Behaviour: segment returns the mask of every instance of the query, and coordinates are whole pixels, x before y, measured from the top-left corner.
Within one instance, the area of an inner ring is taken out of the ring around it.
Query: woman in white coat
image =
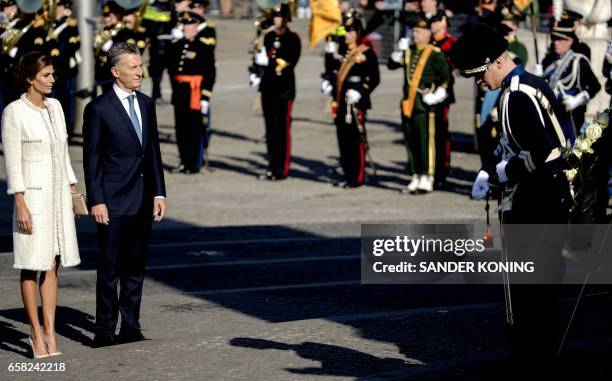
[[[57,296],[57,272],[59,263],[66,267],[80,264],[72,203],[71,192],[75,192],[77,181],[69,159],[65,121],[61,105],[57,100],[46,97],[51,93],[54,82],[54,71],[50,57],[40,52],[32,52],[23,56],[19,63],[18,71],[27,88],[27,92],[4,109],[2,117],[2,137],[6,167],[8,187],[7,193],[14,196],[13,238],[14,254],[14,268],[21,269],[21,291],[25,309],[31,328],[30,342],[34,359],[59,354],[55,337],[55,315]],[[40,324],[38,313],[38,288],[41,296],[44,329]],[[37,276],[41,272],[37,288]]]

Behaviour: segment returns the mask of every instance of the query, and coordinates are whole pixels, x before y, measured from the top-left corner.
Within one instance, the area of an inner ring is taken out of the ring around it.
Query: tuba
[[[12,28],[8,29],[3,33],[1,43],[1,53],[4,55],[8,55],[18,43],[23,36],[32,26],[36,22],[36,18],[33,18],[32,21],[22,28]],[[16,2],[19,9],[23,12],[29,14],[33,14],[39,11],[42,7],[42,0],[17,0]]]

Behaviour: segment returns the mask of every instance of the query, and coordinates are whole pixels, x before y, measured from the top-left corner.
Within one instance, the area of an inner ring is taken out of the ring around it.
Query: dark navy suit
[[[100,249],[100,258],[97,271],[96,302],[96,333],[104,335],[114,335],[120,311],[122,319],[121,330],[140,330],[139,317],[145,266],[153,214],[153,197],[166,195],[158,135],[155,105],[153,99],[137,91],[136,98],[140,109],[142,130],[142,145],[125,109],[115,91],[108,91],[94,99],[85,107],[83,128],[84,140],[83,160],[88,202],[90,206],[106,204],[109,215],[109,225],[97,224]],[[118,282],[120,286],[119,298],[117,298],[117,286]]]

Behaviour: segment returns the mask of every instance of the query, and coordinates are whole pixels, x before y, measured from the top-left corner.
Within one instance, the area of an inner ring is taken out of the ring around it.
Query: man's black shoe
[[[117,340],[115,335],[103,334],[96,334],[94,338],[93,347],[96,348],[111,346],[118,344]]]
[[[144,336],[140,330],[121,330],[118,336],[117,337],[117,341],[122,344],[127,343],[136,342],[146,340],[146,337]]]

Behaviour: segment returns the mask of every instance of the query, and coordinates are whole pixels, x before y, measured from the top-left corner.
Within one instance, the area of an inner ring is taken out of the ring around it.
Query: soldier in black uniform
[[[125,27],[121,20],[122,15],[125,10],[114,1],[106,1],[102,8],[104,25],[103,29],[97,33],[94,39],[94,54],[95,64],[94,73],[96,84],[102,88],[102,93],[112,89],[113,81],[111,73],[107,66],[107,54],[114,42],[117,42],[117,34]]]
[[[149,5],[142,21],[142,25],[145,29],[146,37],[149,42],[149,53],[150,57],[149,72],[153,83],[152,98],[156,100],[161,100],[161,90],[160,86],[163,73],[167,68],[166,46],[168,41],[157,37],[161,35],[167,36],[171,34],[172,30],[177,23],[177,15],[174,6],[174,1],[168,0],[158,0]]]
[[[255,56],[255,64],[263,69],[259,89],[261,93],[262,106],[265,122],[267,151],[269,164],[267,171],[258,177],[262,180],[279,180],[284,179],[289,175],[291,141],[290,132],[292,107],[296,92],[294,69],[298,62],[301,51],[301,44],[299,36],[288,28],[287,24],[291,19],[289,6],[283,3],[274,7],[272,13],[275,29],[264,36],[263,46]]]
[[[57,2],[56,15],[56,19],[48,36],[50,55],[54,60],[55,77],[54,92],[54,97],[60,101],[64,112],[67,130],[70,139],[74,135],[75,101],[76,80],[81,59],[79,52],[80,46],[80,39],[77,22],[76,18],[72,17],[72,0],[60,0]]]
[[[18,21],[17,15],[18,9],[15,0],[0,0],[0,41],[7,35],[5,33],[13,28]],[[12,82],[8,79],[12,77],[9,71],[9,64],[12,60],[4,51],[0,51],[0,114],[3,112],[4,104],[8,104],[4,100],[5,95],[4,94],[6,88]]]
[[[587,103],[600,91],[601,86],[591,68],[589,59],[585,55],[575,52],[571,47],[575,45],[576,37],[572,27],[574,21],[563,19],[552,29],[551,36],[553,43],[553,51],[542,61],[543,71],[543,76],[553,90],[558,100],[562,104],[570,123],[564,126],[566,133],[572,142],[584,123]]]
[[[568,182],[562,170],[561,150],[565,145],[566,140],[560,125],[563,115],[550,88],[542,79],[526,72],[523,65],[514,63],[507,51],[508,43],[499,33],[483,24],[478,24],[460,38],[451,51],[452,61],[466,77],[474,76],[477,83],[492,89],[500,88],[501,92],[498,113],[502,126],[500,144],[496,151],[498,162],[495,166],[483,167],[477,177],[472,190],[472,196],[476,199],[484,199],[489,189],[489,183],[500,184],[505,190],[499,209],[504,231],[507,224],[545,224],[542,226],[562,226],[567,223],[571,199]],[[507,284],[507,327],[509,339],[515,361],[513,369],[523,376],[530,374],[538,380],[550,369],[557,351],[555,289],[550,285],[518,284]],[[559,246],[552,245],[557,251],[549,249],[547,259],[551,266],[545,267],[547,279],[541,283],[558,281],[561,259],[562,241]],[[507,251],[510,261],[518,260],[549,238],[535,234],[529,237],[521,237],[522,242],[529,242],[522,251],[512,250]],[[509,238],[506,244],[516,242]],[[529,260],[543,259],[534,257]]]
[[[361,20],[354,10],[347,12],[344,24],[347,51],[341,64],[336,73],[333,90],[334,100],[336,105],[334,118],[340,152],[340,161],[346,179],[336,185],[346,188],[352,188],[361,186],[365,179],[366,154],[368,149],[365,131],[366,113],[371,107],[370,95],[380,82],[380,77],[377,57],[369,44],[363,41],[362,36],[364,28]]]
[[[175,170],[185,173],[199,173],[203,164],[205,131],[205,125],[215,78],[214,56],[210,55],[210,47],[202,38],[198,38],[198,25],[205,21],[198,14],[186,11],[179,16],[179,22],[183,24],[184,38],[172,40],[168,47],[167,55],[172,86],[172,102],[175,112],[175,125],[177,142],[181,163]]]
[[[139,24],[139,22],[137,12],[139,12],[139,7],[130,9],[124,11],[122,17],[122,22],[125,27],[118,31],[114,39],[114,42],[126,42],[135,45],[139,48],[140,54],[142,55],[147,45],[147,41],[146,28]]]
[[[215,51],[217,42],[215,26],[213,22],[205,17],[209,5],[210,5],[208,0],[192,0],[190,6],[190,10],[200,16],[204,21],[199,24],[197,37],[207,48],[206,56],[211,57],[209,62],[212,62],[212,68],[209,69],[213,77],[213,85],[216,74],[216,66]],[[208,148],[212,132],[211,127],[212,114],[210,106],[207,109],[205,121],[204,146],[204,159],[206,166],[208,162]],[[205,90],[202,95],[208,102],[212,96],[212,86],[210,90]]]
[[[20,37],[7,44],[5,39],[2,54],[3,68],[6,79],[4,95],[4,104],[8,104],[19,97],[25,90],[22,84],[17,79],[15,75],[17,64],[23,55],[32,51],[40,51],[47,52],[47,46],[46,41],[47,35],[47,31],[45,27],[45,19],[41,7],[37,12],[28,14],[20,10],[18,20],[14,23],[13,30],[17,30]]]

